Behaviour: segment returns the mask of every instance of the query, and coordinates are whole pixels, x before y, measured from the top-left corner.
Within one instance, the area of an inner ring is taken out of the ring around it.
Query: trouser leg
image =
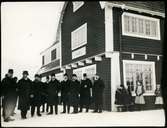
[[[40,112],[40,106],[37,106],[37,115],[40,116],[41,115]]]
[[[31,115],[33,118],[35,110],[35,106],[33,104],[31,107]]]
[[[65,101],[64,103],[63,101],[63,112],[66,113],[66,106],[67,106]]]
[[[70,113],[70,105],[67,105],[67,112]]]
[[[24,120],[25,119],[27,114],[27,110],[21,110],[21,116]]]
[[[98,107],[99,112],[102,112],[102,104],[99,104]]]
[[[89,110],[89,103],[87,103],[86,106],[86,112],[90,111]]]
[[[82,102],[80,105],[80,112],[82,112],[83,106]]]
[[[46,112],[48,112],[49,108],[49,106],[47,102],[46,108]]]
[[[58,105],[55,105],[55,114],[59,113],[58,112]]]
[[[98,110],[98,105],[95,101],[95,106],[94,111],[97,112]]]
[[[42,112],[46,111],[45,110],[45,104],[46,103],[42,104]]]
[[[50,105],[50,113],[53,114],[53,105]]]

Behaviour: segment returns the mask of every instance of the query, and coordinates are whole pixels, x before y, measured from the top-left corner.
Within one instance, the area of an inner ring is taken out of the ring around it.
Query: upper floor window
[[[84,24],[75,30],[71,33],[71,49],[73,50],[81,46],[86,44],[87,42],[87,23]]]
[[[51,51],[51,61],[55,60],[56,58],[57,60],[57,50],[55,49]]]
[[[125,12],[125,13],[122,14],[122,31],[123,35],[138,37],[142,38],[146,38],[151,39],[160,40],[160,28],[159,19],[143,16],[135,14]]]
[[[148,95],[148,93],[154,94],[153,93],[155,90],[155,85],[156,87],[155,82],[156,84],[155,77],[155,64],[154,62],[142,61],[127,60],[123,60],[124,76],[124,84],[127,86],[131,86],[131,90],[132,94],[135,94],[136,84],[137,81],[142,81],[142,83],[144,87],[145,91]]]
[[[46,64],[45,63],[45,56],[42,56],[42,65]]]
[[[73,12],[74,12],[80,8],[84,3],[83,1],[76,1],[74,2],[73,3]]]

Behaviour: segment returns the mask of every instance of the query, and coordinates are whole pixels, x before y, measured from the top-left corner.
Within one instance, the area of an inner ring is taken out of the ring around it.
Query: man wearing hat
[[[66,74],[64,74],[64,79],[61,83],[61,100],[63,104],[63,112],[61,113],[66,113],[66,107],[68,110],[69,98],[69,94],[71,81],[68,79],[68,75]],[[69,111],[68,112],[69,114]]]
[[[42,103],[42,82],[40,80],[40,75],[36,74],[35,75],[35,79],[32,83],[31,88],[30,99],[31,97],[31,115],[33,118],[34,115],[35,109],[37,106],[37,116],[41,116],[40,111],[40,107]]]
[[[28,77],[29,73],[28,75],[28,71],[23,71],[23,77],[19,80],[18,85],[18,94],[19,96],[18,109],[21,110],[21,117],[22,119],[26,119],[27,111],[29,110],[30,106],[30,91],[32,83],[32,82]]]
[[[95,107],[94,112],[97,112],[102,113],[102,109],[103,99],[103,94],[104,88],[105,86],[103,81],[97,73],[95,76],[95,79],[93,89],[94,99]]]
[[[13,114],[13,110],[15,106],[15,101],[14,97],[15,99],[14,95],[16,94],[16,89],[15,82],[13,78],[13,69],[9,69],[7,74],[5,78],[2,81],[2,91],[1,93],[3,97],[3,102],[2,100],[3,104],[2,103],[3,111],[3,117],[5,122],[11,121],[15,120],[11,118],[12,114]]]
[[[85,72],[83,75],[83,80],[81,80],[80,96],[80,111],[78,112],[82,112],[82,110],[85,104],[86,110],[87,113],[89,111],[89,107],[91,98],[91,90],[90,89],[92,88],[92,84],[91,80],[87,78],[87,74]]]
[[[58,93],[60,90],[60,85],[59,81],[55,78],[55,74],[51,74],[51,81],[50,81],[47,89],[48,97],[48,104],[50,107],[50,112],[47,114],[53,114],[53,105],[55,109],[55,114],[58,114]]]
[[[77,79],[77,75],[75,74],[73,74],[72,77],[71,85],[70,90],[70,94],[69,98],[70,102],[70,106],[73,106],[73,110],[75,111],[72,112],[73,114],[78,113],[78,109],[79,99],[80,83]]]

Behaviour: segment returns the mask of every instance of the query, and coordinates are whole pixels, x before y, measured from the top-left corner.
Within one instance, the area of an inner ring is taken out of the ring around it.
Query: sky
[[[22,76],[23,69],[24,70],[28,70],[29,72],[29,78],[32,79],[34,78],[34,75],[42,65],[42,60],[40,54],[40,52],[44,50],[51,45],[55,41],[56,37],[57,27],[60,14],[62,6],[63,6],[63,2],[2,2],[1,5],[1,79],[4,78],[4,77],[8,70],[10,68],[14,69],[14,76],[17,76],[19,80]]]

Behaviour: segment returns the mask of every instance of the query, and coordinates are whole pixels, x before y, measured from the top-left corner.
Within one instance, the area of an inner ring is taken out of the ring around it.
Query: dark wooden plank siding
[[[156,40],[143,38],[135,37],[128,36],[122,35],[122,21],[121,16],[123,12],[120,8],[113,8],[114,32],[114,49],[115,51],[119,51],[134,52],[154,54],[162,54],[162,46],[164,39],[164,19],[156,16],[152,16],[152,17],[161,19],[160,20],[160,26],[161,40]],[[137,12],[131,11],[127,11],[125,12],[129,12],[133,13],[138,14]],[[151,16],[147,14],[140,14],[146,16]]]
[[[73,6],[72,2],[68,2],[63,19],[62,28],[62,63],[63,65],[71,63],[71,62],[86,58],[90,56],[98,54],[104,52],[105,48],[105,33],[104,14],[104,10],[101,9],[99,2],[87,2],[85,1],[83,6],[80,8],[75,12],[73,12]],[[72,60],[71,40],[71,32],[79,27],[85,23],[87,22],[87,34],[86,55],[83,56]]]

